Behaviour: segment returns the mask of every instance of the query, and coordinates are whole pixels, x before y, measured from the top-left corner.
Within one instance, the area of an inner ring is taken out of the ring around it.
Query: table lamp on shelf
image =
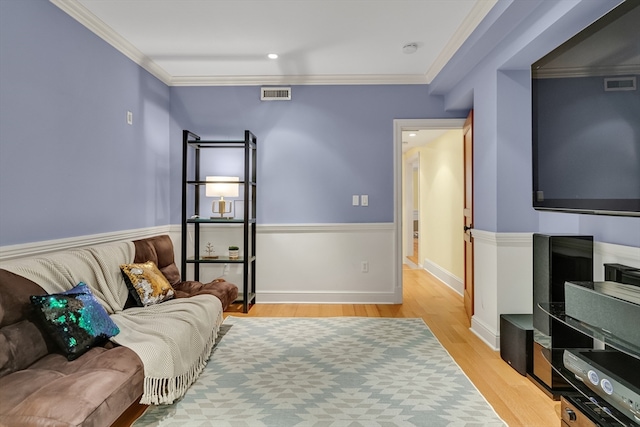
[[[220,197],[220,200],[214,200],[212,204],[212,213],[221,215],[219,217],[220,218],[225,218],[225,214],[231,213],[232,205],[234,203],[224,200],[224,197],[239,197],[239,184],[234,182],[239,182],[239,177],[213,176],[207,176],[206,179],[207,182],[205,191],[207,197]],[[212,218],[218,218],[218,217],[211,217]]]

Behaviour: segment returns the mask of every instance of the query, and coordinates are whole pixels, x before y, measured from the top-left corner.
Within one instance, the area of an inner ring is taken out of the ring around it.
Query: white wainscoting
[[[259,280],[257,287],[257,302],[262,303],[393,303],[396,294],[395,271],[394,261],[396,257],[395,236],[395,227],[393,223],[371,223],[365,224],[262,225],[258,226],[257,251],[259,258],[256,269]],[[362,272],[362,262],[368,262],[368,272]]]
[[[479,230],[473,230],[474,244],[474,311],[471,324],[471,330],[492,348],[498,350],[500,345],[499,322],[500,314],[532,313],[533,303],[532,233],[498,233]],[[640,268],[640,248],[597,242],[594,242],[594,280],[604,280],[604,263],[618,263]]]
[[[397,252],[394,223],[368,224],[261,225],[257,227],[257,249],[258,257],[256,270],[258,303],[394,303],[400,285],[395,263]],[[474,229],[475,253],[475,310],[470,329],[492,348],[499,349],[499,315],[511,313],[531,313],[532,306],[532,233],[497,233]],[[0,247],[0,261],[29,256],[36,256],[58,251],[118,241],[132,240],[167,233],[174,243],[176,262],[180,266],[180,225],[162,226]],[[594,280],[604,280],[604,263],[618,263],[640,268],[640,248],[595,242],[594,247]],[[430,271],[454,289],[462,287],[461,280],[434,266]],[[224,243],[217,235],[214,244],[223,249],[228,241],[225,233]],[[224,274],[231,280],[239,272],[232,269]],[[363,260],[368,262],[369,272],[361,272]],[[221,270],[207,276],[216,277],[225,273]]]
[[[396,279],[396,261],[395,228],[394,223],[370,223],[364,224],[262,225],[258,225],[256,276],[257,280],[257,301],[261,303],[394,303],[400,286]],[[176,264],[180,266],[180,226],[173,225],[84,236],[17,245],[0,247],[0,261],[46,254],[59,251],[119,241],[128,241],[167,233],[173,240]],[[202,251],[207,242],[211,242],[218,254],[225,254],[229,244],[238,244],[238,227],[218,227],[214,230],[204,230],[201,236]],[[242,280],[242,266],[235,264],[228,265],[206,265],[201,267],[201,276],[212,279],[224,275],[227,280],[240,285]],[[368,271],[363,273],[363,262],[367,263]],[[187,237],[189,243],[193,237],[190,233]]]
[[[599,242],[594,242],[594,281],[604,281],[604,269],[603,264],[608,263],[616,263],[634,267],[640,268],[640,247],[633,247],[617,245]]]
[[[497,233],[478,230],[472,230],[474,241],[474,313],[471,324],[471,330],[493,349],[499,349],[499,315],[505,313],[531,313],[533,301],[532,296],[532,233]]]

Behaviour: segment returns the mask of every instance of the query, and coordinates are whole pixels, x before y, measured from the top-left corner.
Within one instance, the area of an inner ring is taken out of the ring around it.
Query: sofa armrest
[[[183,298],[193,296],[195,295],[208,294],[215,296],[221,300],[223,310],[225,310],[238,298],[238,290],[237,286],[222,279],[216,279],[208,283],[203,283],[195,281],[187,281],[174,284],[173,287],[176,292],[176,298]]]

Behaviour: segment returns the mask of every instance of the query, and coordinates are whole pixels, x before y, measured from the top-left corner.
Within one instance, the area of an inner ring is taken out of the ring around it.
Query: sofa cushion
[[[74,360],[92,347],[103,343],[109,338],[118,334],[119,330],[99,301],[95,298],[86,284],[82,282],[70,290],[56,294],[35,295],[31,297],[31,301],[43,325],[59,348],[70,360]]]
[[[39,285],[23,277],[5,270],[0,269],[0,378],[13,372],[27,367],[42,357],[55,350],[55,345],[46,332],[41,328],[30,303],[30,296],[36,294],[42,294],[46,293]]]
[[[160,303],[174,297],[175,293],[174,289],[153,261],[148,261],[143,263],[125,264],[120,266],[127,285],[131,293],[139,306],[146,306]]]
[[[174,249],[173,244],[168,235],[160,235],[134,241],[135,251],[134,263],[141,263],[149,261],[153,261],[172,286],[180,282],[180,273],[174,259]]]
[[[70,362],[61,354],[51,354],[43,358],[28,368],[5,376],[0,383],[0,425],[15,426],[109,426],[142,394],[144,377],[142,363],[133,351],[124,347],[118,347],[108,350],[102,347],[94,347],[78,359]]]
[[[176,298],[184,298],[196,295],[207,294],[215,296],[221,301],[223,310],[236,300],[238,296],[238,289],[236,285],[228,282],[223,279],[216,279],[209,283],[203,283],[195,281],[186,281],[175,285],[176,294]]]

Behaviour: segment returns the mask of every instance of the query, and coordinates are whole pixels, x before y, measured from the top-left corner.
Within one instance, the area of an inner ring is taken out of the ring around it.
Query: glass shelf
[[[537,306],[553,318],[588,336],[601,342],[609,348],[627,354],[632,357],[640,360],[640,346],[627,342],[613,335],[608,331],[593,325],[585,323],[565,314],[565,303],[541,303]],[[587,385],[571,371],[564,366],[563,357],[564,349],[555,349],[551,354],[552,360],[548,360],[554,370],[581,394],[603,410],[623,426],[632,427],[639,427],[638,420],[633,420],[626,414],[617,409],[604,399],[597,394]],[[588,349],[578,349],[583,351]]]
[[[201,257],[197,260],[192,257],[188,257],[186,261],[188,263],[235,263],[242,264],[246,260],[242,257],[232,259],[227,256],[220,256],[217,258],[209,258]],[[255,261],[255,256],[249,258],[249,262]]]
[[[628,342],[620,339],[604,329],[585,323],[565,314],[565,303],[540,303],[538,306],[546,313],[552,317],[588,336],[600,341],[608,346],[640,359],[640,346]]]
[[[228,223],[243,224],[245,219],[239,218],[215,218],[200,217],[196,218],[190,218],[185,221],[188,223]],[[247,221],[252,224],[256,222],[255,218],[251,218]]]

